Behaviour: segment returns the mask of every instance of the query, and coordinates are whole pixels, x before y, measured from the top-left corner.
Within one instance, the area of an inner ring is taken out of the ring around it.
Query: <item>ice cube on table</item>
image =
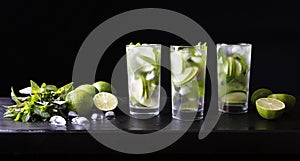
[[[79,116],[77,113],[73,111],[69,111],[68,115],[68,119],[71,120],[74,118]]]
[[[66,125],[66,121],[62,116],[54,115],[56,116],[52,116],[49,121],[51,125],[60,126],[65,126]]]
[[[112,111],[107,111],[105,114],[105,118],[109,119],[113,119],[115,116],[114,112]]]
[[[98,120],[102,120],[104,117],[104,115],[102,114],[97,113],[93,113],[91,117],[92,120],[94,121]]]
[[[72,119],[72,124],[81,125],[88,125],[89,124],[89,120],[87,118],[83,117],[76,117]]]

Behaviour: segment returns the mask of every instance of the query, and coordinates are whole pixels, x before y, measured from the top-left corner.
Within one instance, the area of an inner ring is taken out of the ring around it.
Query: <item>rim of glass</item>
[[[189,45],[191,46],[187,45],[170,45],[171,49],[173,47],[180,47],[187,48],[196,47],[196,44],[195,46]]]
[[[235,44],[231,43],[233,44],[220,43],[215,44],[218,46],[252,46],[252,44],[250,43],[237,43]]]
[[[161,44],[150,44],[144,43],[142,44],[138,46],[137,46],[133,44],[134,45],[129,45],[129,44],[125,46],[128,47],[161,47]]]

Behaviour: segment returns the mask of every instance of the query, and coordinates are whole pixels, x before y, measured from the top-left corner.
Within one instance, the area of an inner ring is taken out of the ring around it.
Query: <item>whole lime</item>
[[[90,94],[83,90],[72,90],[74,91],[69,92],[66,97],[66,101],[67,101],[69,105],[68,110],[77,112],[79,116],[80,115],[86,115],[90,113],[92,108],[93,108],[93,98]]]
[[[74,90],[81,90],[85,91],[91,95],[92,97],[96,94],[98,93],[97,87],[96,89],[95,86],[88,84],[84,84],[79,86]]]
[[[290,94],[285,94],[282,93],[278,94],[272,94],[267,97],[270,98],[274,98],[279,100],[283,102],[284,102],[284,103],[286,107],[286,111],[287,113],[291,111],[294,107],[296,102],[296,97]]]
[[[115,92],[115,90],[110,83],[103,81],[99,81],[94,83],[93,82],[93,86],[99,91],[97,92],[106,92],[111,93]]]

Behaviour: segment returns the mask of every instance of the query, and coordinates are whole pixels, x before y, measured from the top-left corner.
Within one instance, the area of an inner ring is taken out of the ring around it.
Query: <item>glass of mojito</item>
[[[176,119],[183,120],[199,120],[203,118],[204,100],[205,84],[206,66],[207,52],[207,48],[206,43],[202,44],[200,43],[195,46],[171,46],[170,49],[171,73],[172,99],[172,117]]]
[[[131,116],[137,118],[149,118],[155,116],[159,114],[160,96],[160,79],[161,45],[159,44],[141,44],[137,43],[136,45],[132,44],[126,45],[127,70],[128,78],[129,105],[130,111]]]
[[[226,113],[246,113],[248,109],[249,82],[250,78],[250,73],[251,51],[252,45],[250,44],[240,43],[242,44],[217,44],[218,70],[218,99],[219,111]]]

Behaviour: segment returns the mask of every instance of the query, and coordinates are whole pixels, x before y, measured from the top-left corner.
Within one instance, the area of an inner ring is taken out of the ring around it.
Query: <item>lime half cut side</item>
[[[283,113],[285,109],[285,105],[282,101],[272,98],[261,98],[257,100],[256,101],[256,106],[257,110],[260,115],[261,116],[266,119],[276,119],[280,117]]]
[[[97,94],[93,97],[93,100],[96,107],[100,110],[104,111],[108,111],[112,110],[116,108],[118,104],[118,100],[116,96],[110,93],[106,92],[101,92]]]
[[[198,69],[197,67],[188,67],[190,68],[186,68],[184,73],[180,74],[176,74],[172,76],[172,82],[175,83],[173,84],[177,86],[181,86],[185,84],[191,80],[197,75]]]

